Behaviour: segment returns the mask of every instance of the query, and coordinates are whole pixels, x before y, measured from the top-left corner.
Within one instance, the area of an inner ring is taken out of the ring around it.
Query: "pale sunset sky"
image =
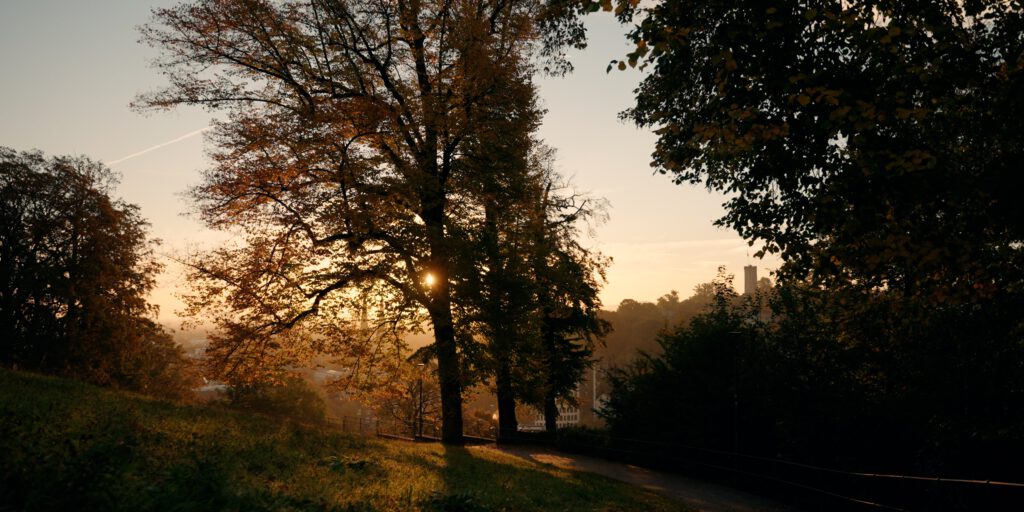
[[[149,64],[156,51],[138,43],[137,27],[149,20],[152,7],[172,5],[174,0],[0,0],[0,145],[19,150],[39,149],[48,155],[83,155],[106,162],[122,176],[118,196],[141,207],[141,213],[152,225],[152,236],[162,239],[161,254],[179,254],[193,247],[211,247],[220,238],[187,214],[192,208],[182,192],[200,180],[200,171],[208,165],[201,132],[215,115],[194,108],[142,115],[128,108],[135,95],[160,87],[164,80]],[[605,72],[608,62],[627,52],[623,29],[608,14],[589,16],[590,48],[572,55],[576,71],[566,78],[538,78],[542,100],[548,112],[540,134],[558,153],[558,170],[573,179],[577,189],[608,199],[610,220],[595,229],[596,236],[586,242],[614,259],[601,295],[605,309],[614,309],[623,298],[651,301],[673,289],[688,297],[695,285],[712,280],[719,265],[726,265],[742,287],[742,265],[758,264],[760,277],[779,266],[778,259],[755,260],[749,247],[734,232],[711,225],[723,212],[724,197],[697,186],[677,186],[666,176],[652,174],[649,162],[655,139],[652,134],[617,120],[617,113],[632,105],[632,92],[642,75],[636,70]],[[182,287],[180,267],[164,257],[167,268],[150,300],[161,306],[160,321],[175,329],[179,328],[177,290]]]

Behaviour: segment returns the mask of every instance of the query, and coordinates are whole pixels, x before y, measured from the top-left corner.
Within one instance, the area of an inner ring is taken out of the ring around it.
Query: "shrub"
[[[310,384],[300,377],[290,377],[279,383],[266,382],[235,385],[228,391],[228,402],[231,407],[258,413],[287,418],[306,423],[323,423],[326,418],[326,408],[322,398]]]

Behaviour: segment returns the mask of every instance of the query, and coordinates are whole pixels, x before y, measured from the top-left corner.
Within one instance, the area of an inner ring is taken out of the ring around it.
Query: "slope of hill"
[[[0,369],[0,510],[447,510],[673,510],[679,507],[660,496],[594,475],[565,471],[488,450],[474,450],[362,438],[219,408],[183,405],[89,386],[78,382]]]

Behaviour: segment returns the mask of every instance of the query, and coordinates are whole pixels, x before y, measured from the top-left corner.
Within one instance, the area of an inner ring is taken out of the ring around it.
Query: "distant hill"
[[[661,348],[657,342],[658,334],[664,330],[688,323],[691,319],[703,311],[711,303],[712,292],[708,284],[696,286],[693,296],[681,301],[678,293],[674,290],[652,302],[640,302],[630,299],[623,300],[614,311],[601,311],[601,317],[612,324],[612,332],[606,337],[604,346],[599,346],[594,355],[599,359],[598,364],[601,368],[622,366],[632,361],[641,351],[652,354],[660,354]]]

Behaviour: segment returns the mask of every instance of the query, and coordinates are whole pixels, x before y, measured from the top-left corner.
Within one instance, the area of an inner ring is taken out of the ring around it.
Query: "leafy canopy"
[[[1024,146],[1019,121],[1024,113],[1024,7],[1018,2],[972,1],[831,1],[769,2],[751,1],[671,1],[636,7],[621,1],[617,10],[621,19],[635,21],[630,36],[636,47],[625,61],[651,69],[637,90],[637,103],[623,115],[658,134],[653,165],[679,182],[699,183],[728,194],[727,213],[718,223],[733,228],[765,252],[781,254],[790,272],[903,290],[941,300],[950,295],[979,298],[991,295],[1005,277],[1019,280],[1024,211],[1017,197],[1017,170]]]
[[[465,355],[474,349],[471,333],[460,330],[463,305],[453,296],[452,285],[465,277],[456,265],[470,248],[464,236],[484,213],[487,185],[502,169],[473,165],[472,158],[497,133],[511,141],[526,140],[537,116],[531,59],[540,52],[558,61],[557,48],[545,46],[535,26],[547,9],[537,0],[473,0],[468,2],[383,0],[344,1],[200,0],[156,12],[156,22],[143,28],[143,39],[163,51],[157,65],[166,72],[170,87],[140,99],[142,107],[199,105],[227,113],[212,134],[214,166],[193,194],[208,225],[240,233],[239,244],[196,257],[191,263],[195,291],[189,304],[195,314],[212,313],[220,329],[209,350],[217,370],[235,379],[266,378],[322,352],[349,359],[353,368],[373,367],[376,362],[395,359],[400,352],[399,334],[429,320],[434,333],[447,442],[461,439],[461,389],[465,382]],[[519,131],[493,130],[502,123]]]
[[[186,394],[188,370],[179,347],[152,318],[157,309],[145,301],[161,265],[153,257],[154,241],[147,239],[147,223],[139,216],[138,207],[110,197],[116,176],[102,164],[83,157],[46,157],[38,152],[20,152],[0,147],[0,328],[4,333],[0,347],[0,360],[27,368],[69,374],[101,384],[166,395]]]

